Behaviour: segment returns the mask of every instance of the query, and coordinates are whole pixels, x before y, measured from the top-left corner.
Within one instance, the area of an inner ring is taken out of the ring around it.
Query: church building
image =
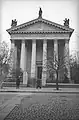
[[[51,76],[45,71],[47,71],[47,62],[48,57],[52,56],[53,59],[57,58],[58,62],[61,55],[62,58],[65,54],[67,56],[63,59],[69,63],[65,66],[67,66],[68,76],[70,80],[70,75],[69,58],[69,44],[70,38],[74,30],[69,27],[69,19],[66,18],[64,21],[64,25],[61,25],[48,20],[43,18],[42,15],[42,9],[40,8],[38,16],[39,17],[35,19],[25,23],[18,25],[16,19],[14,20],[12,20],[11,28],[6,30],[9,33],[11,42],[11,48],[14,49],[13,58],[13,63],[14,61],[13,67],[16,68],[18,62],[19,67],[22,69],[23,73],[23,84],[28,84],[29,80],[32,80],[32,78],[40,79],[42,82],[42,86],[45,86],[47,82],[52,81],[52,82],[55,81],[55,75],[52,79]],[[64,70],[60,70],[59,73],[59,82],[62,82],[64,73]],[[46,67],[44,67],[45,65]],[[54,54],[55,53],[57,54]]]

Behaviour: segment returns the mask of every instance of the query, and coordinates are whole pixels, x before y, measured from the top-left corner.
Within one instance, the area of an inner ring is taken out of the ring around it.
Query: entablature
[[[30,40],[35,39],[37,40],[42,39],[69,39],[70,37],[68,33],[47,33],[49,34],[45,33],[36,33],[38,34],[34,33],[30,34],[31,33],[25,34],[19,34],[15,33],[17,34],[11,34],[11,39],[18,39],[16,40],[23,39],[29,39],[27,40],[32,39]]]

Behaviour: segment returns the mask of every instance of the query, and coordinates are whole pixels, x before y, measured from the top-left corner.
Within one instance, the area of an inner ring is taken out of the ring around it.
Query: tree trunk
[[[58,71],[56,71],[56,77],[57,75],[56,80],[56,90],[59,90],[58,81]]]

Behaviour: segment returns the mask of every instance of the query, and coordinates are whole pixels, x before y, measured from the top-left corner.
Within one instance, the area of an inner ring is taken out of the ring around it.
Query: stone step
[[[79,84],[65,83],[58,83],[60,89],[61,88],[79,88]],[[16,87],[16,82],[3,82],[2,84],[2,88],[5,87]],[[51,88],[55,88],[56,87],[56,83],[46,83],[46,85],[42,87]],[[24,85],[21,81],[20,86],[20,87],[34,87],[32,85],[28,85],[28,86],[25,84]]]
[[[2,88],[5,87],[16,87],[16,82],[3,82],[2,84]],[[20,83],[20,87],[27,87],[27,85],[22,83]]]
[[[58,83],[60,89],[61,88],[79,88],[79,84],[76,84],[72,83],[74,84],[70,83]],[[56,83],[46,83],[46,87],[45,85],[46,88],[56,87]]]

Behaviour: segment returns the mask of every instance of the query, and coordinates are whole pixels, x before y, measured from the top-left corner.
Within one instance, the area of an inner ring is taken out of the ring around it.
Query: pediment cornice
[[[74,30],[68,27],[66,27],[63,25],[58,24],[42,18],[38,18],[33,20],[32,20],[28,22],[18,25],[14,27],[12,27],[9,29],[7,29],[7,31],[9,34],[14,33],[38,33],[36,32],[41,33],[39,32],[44,33],[57,33],[70,32],[72,33],[73,31]],[[32,25],[36,23],[40,22],[53,26],[57,27],[63,30],[61,31],[62,30],[58,31],[51,31],[53,30],[49,31],[50,30],[46,31],[41,31],[43,30],[37,31],[20,31],[18,30],[28,26]]]
[[[40,34],[41,33],[46,34],[59,33],[71,33],[68,31],[51,31],[47,30],[49,31],[45,31],[39,30],[41,31],[12,31],[8,33],[12,34],[10,33],[15,34],[38,34],[36,33]]]

